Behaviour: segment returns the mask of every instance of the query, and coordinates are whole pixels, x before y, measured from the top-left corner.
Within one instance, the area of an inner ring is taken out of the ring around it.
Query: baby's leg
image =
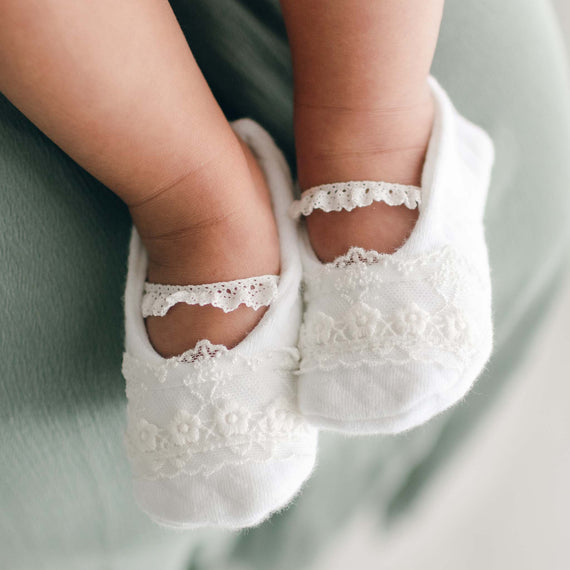
[[[293,57],[295,86],[295,129],[299,182],[303,190],[321,184],[357,180],[375,180],[419,186],[422,167],[433,121],[433,106],[427,82],[440,24],[443,0],[381,0],[373,2],[366,0],[312,0],[308,2],[281,0]],[[410,233],[417,218],[417,210],[375,203],[367,207],[353,210],[327,213],[317,210],[307,217],[307,227],[313,248],[323,261],[330,261],[354,246],[390,253],[399,247]]]
[[[265,181],[248,149],[238,141],[213,97],[191,53],[167,0],[99,0],[95,3],[72,0],[45,0],[31,3],[18,0],[0,0],[0,89],[18,108],[67,153],[126,202],[149,254],[148,281],[177,284],[199,284],[280,272],[278,238]],[[203,338],[232,347],[259,321],[263,311],[241,307],[228,315],[213,307],[177,305],[164,318],[150,317],[147,322],[150,338],[159,352],[166,356],[180,354]]]

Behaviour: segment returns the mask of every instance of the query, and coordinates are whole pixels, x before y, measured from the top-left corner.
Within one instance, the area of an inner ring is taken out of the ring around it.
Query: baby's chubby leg
[[[366,0],[312,0],[308,2],[281,0],[292,52],[295,84],[295,131],[299,182],[302,190],[326,183],[368,180],[419,186],[422,168],[431,131],[434,110],[427,81],[437,39],[444,0],[381,0],[373,2]],[[390,254],[403,243],[413,228],[418,212],[403,206],[389,206],[384,203],[374,203],[368,207],[347,211],[325,213],[317,209],[307,219],[307,228],[314,250],[323,261],[331,261],[354,245]]]
[[[46,0],[39,2],[0,0],[0,90],[34,123],[77,162],[116,193],[127,204],[149,255],[148,281],[167,284],[197,284],[279,273],[279,242],[268,193],[263,176],[247,147],[237,139],[212,95],[192,55],[167,0],[99,0],[95,2],[77,2],[73,0]],[[212,307],[177,305],[164,317],[150,317],[146,322],[154,347],[166,357],[181,353],[203,338],[229,346],[236,345],[259,320],[263,311],[242,307],[228,314]]]

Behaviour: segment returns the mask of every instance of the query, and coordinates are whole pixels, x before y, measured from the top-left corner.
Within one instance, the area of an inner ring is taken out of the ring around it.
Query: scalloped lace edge
[[[224,345],[216,344],[211,343],[208,339],[202,339],[192,348],[177,356],[173,357],[178,362],[191,364],[218,357],[229,352],[228,348]]]
[[[391,206],[404,205],[410,209],[414,209],[421,203],[421,189],[415,186],[377,181],[352,181],[348,182],[321,185],[309,189],[304,192],[299,200],[294,201],[291,205],[289,213],[293,220],[311,214],[316,208],[328,212],[345,210],[350,211],[357,207],[364,207],[376,202],[384,202]]]
[[[369,250],[359,247],[353,246],[344,254],[334,259],[333,261],[326,265],[338,268],[344,268],[351,265],[364,264],[368,265],[380,263],[388,258],[392,254],[381,253],[375,250]]]
[[[277,295],[279,276],[273,275],[263,275],[263,276],[199,285],[165,285],[146,282],[144,288],[144,294],[142,302],[142,311],[143,317],[154,316],[165,316],[170,308],[179,303],[185,303],[191,305],[211,305],[221,309],[226,313],[237,309],[239,305],[243,304],[256,310],[261,307],[270,305]]]

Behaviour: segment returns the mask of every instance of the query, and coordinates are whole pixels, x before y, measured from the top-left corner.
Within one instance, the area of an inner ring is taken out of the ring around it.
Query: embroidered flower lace
[[[379,181],[351,181],[351,182],[328,184],[317,186],[303,192],[301,199],[293,202],[288,213],[295,219],[309,215],[313,210],[318,209],[328,212],[345,210],[350,211],[357,207],[364,207],[376,202],[381,201],[392,206],[404,205],[410,209],[415,209],[421,201],[421,189],[417,187]]]
[[[316,308],[306,312],[300,335],[300,346],[303,357],[300,370],[327,369],[345,366],[358,366],[365,362],[379,362],[408,363],[412,361],[430,362],[461,370],[467,366],[473,353],[478,349],[482,339],[491,334],[478,313],[479,300],[486,286],[472,266],[449,245],[440,249],[414,257],[395,254],[390,255],[354,248],[331,263],[322,265],[319,272],[306,278],[304,293],[307,305]]]
[[[280,349],[255,357],[247,358],[221,347],[216,356],[196,359],[188,366],[187,357],[175,357],[165,360],[163,365],[152,365],[125,353],[122,370],[127,380],[128,422],[125,441],[136,477],[147,479],[171,478],[181,473],[210,475],[227,465],[285,459],[304,454],[309,428],[297,411],[295,394],[289,377],[298,366],[299,355],[297,349]],[[202,340],[195,353],[219,348]],[[177,406],[166,405],[175,401]]]
[[[203,306],[209,304],[228,312],[235,310],[239,305],[243,304],[256,310],[263,306],[267,306],[276,298],[279,276],[273,275],[262,276],[217,283],[184,286],[149,283],[145,283],[142,304],[143,317],[154,316],[164,316],[172,306],[178,303]]]

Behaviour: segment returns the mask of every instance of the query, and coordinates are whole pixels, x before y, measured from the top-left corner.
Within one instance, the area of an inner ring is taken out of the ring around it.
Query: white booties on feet
[[[492,142],[486,133],[459,115],[441,86],[429,78],[436,109],[434,123],[423,171],[421,188],[380,182],[351,182],[325,185],[307,190],[289,211],[295,219],[316,209],[327,211],[349,210],[378,201],[419,209],[419,217],[409,239],[393,255],[353,248],[331,263],[322,264],[314,254],[304,227],[301,231],[305,310],[299,345],[301,353],[299,392],[299,407],[312,425],[349,433],[397,433],[423,423],[460,400],[468,391],[488,360],[492,347],[491,293],[489,267],[482,220],[494,155]]]
[[[286,214],[292,199],[292,184],[287,164],[271,138],[259,125],[249,120],[240,120],[232,124],[235,131],[251,148],[267,180],[278,227],[281,251],[281,275],[256,277],[223,283],[189,286],[146,284],[147,255],[136,229],[132,231],[125,298],[126,345],[123,363],[128,401],[125,441],[133,472],[135,496],[141,508],[156,522],[170,527],[189,528],[208,526],[237,529],[254,526],[288,504],[311,473],[315,462],[317,433],[298,413],[296,378],[299,358],[297,344],[302,311],[300,292],[301,268],[295,223]],[[244,340],[232,349],[203,340],[180,356],[165,359],[153,349],[146,332],[144,316],[163,315],[178,302],[203,305],[211,304],[229,312],[241,304],[255,308],[269,306],[260,322]]]

